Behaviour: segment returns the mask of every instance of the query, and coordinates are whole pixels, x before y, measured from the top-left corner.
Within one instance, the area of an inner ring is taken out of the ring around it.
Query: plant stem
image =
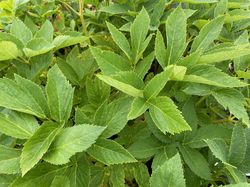
[[[83,33],[86,34],[84,35],[88,37],[89,36],[86,25],[83,14],[84,4],[84,0],[79,0],[79,15],[81,22],[83,30]]]

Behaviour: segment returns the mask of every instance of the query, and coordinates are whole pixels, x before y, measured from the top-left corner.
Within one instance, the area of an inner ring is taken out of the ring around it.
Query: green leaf
[[[243,45],[239,45],[231,47],[226,47],[222,48],[218,51],[210,51],[209,53],[202,55],[199,59],[198,63],[202,64],[206,64],[219,62],[227,60],[230,60],[248,55],[250,54],[250,52],[249,45],[247,44],[241,44]]]
[[[166,62],[164,63],[171,64],[175,64],[182,55],[186,47],[186,35],[187,19],[185,14],[181,6],[178,6],[169,16],[166,23],[166,29],[167,45]]]
[[[235,89],[220,89],[212,92],[212,94],[218,102],[219,103],[226,109],[228,108],[232,114],[233,114],[238,118],[242,120],[244,124],[246,124],[249,128],[250,126],[250,124],[248,115],[246,109],[244,108],[245,100],[244,95],[239,91]]]
[[[167,52],[163,37],[160,31],[158,30],[156,35],[155,44],[155,52],[156,58],[158,62],[161,66],[163,68],[165,68],[167,65]]]
[[[102,137],[110,137],[118,133],[124,128],[128,121],[127,117],[131,103],[131,99],[127,97],[123,97],[125,98],[120,98],[108,104],[108,106],[106,102],[101,105],[97,110],[95,113],[94,118],[94,124],[96,124],[102,126],[106,126],[106,128],[102,134]]]
[[[44,39],[42,38],[35,38],[33,39],[28,42],[26,46],[23,50],[26,56],[30,58],[31,57],[37,56],[48,52],[51,51],[54,47],[54,45],[53,45]]]
[[[43,90],[33,83],[29,82],[29,83],[25,80],[19,81],[19,77],[17,83],[12,80],[6,78],[2,78],[1,80],[0,78],[0,106],[6,107],[6,108],[26,113],[31,114],[37,116],[41,118],[46,118],[46,111],[44,111],[43,107],[44,106],[39,104],[44,100],[39,100],[41,99],[39,95],[41,95]],[[34,94],[36,92],[37,96]]]
[[[92,47],[91,50],[91,52],[97,62],[97,63],[99,67],[105,75],[113,75],[122,71],[127,71],[131,70],[131,67],[129,63],[126,59],[121,56],[110,51],[104,51],[100,49]]]
[[[180,156],[181,155],[177,154],[175,156],[165,162],[164,163],[163,165],[159,167],[153,172],[151,177],[150,180],[150,186],[153,187],[171,187],[176,186],[181,187],[185,187],[185,182],[183,170]]]
[[[110,23],[107,22],[107,24],[109,31],[110,32],[112,37],[114,41],[120,48],[125,54],[128,58],[129,60],[131,57],[131,50],[130,45],[127,39],[115,26]]]
[[[51,187],[61,187],[63,185],[65,187],[70,187],[70,182],[67,176],[58,175],[56,176],[55,177],[50,186]]]
[[[46,88],[46,96],[47,94],[49,109],[50,107],[51,116],[53,119],[61,123],[65,123],[68,119],[70,115],[72,109],[73,99],[74,90],[65,77],[57,65],[55,65],[48,71],[48,76]]]
[[[239,126],[235,126],[233,130],[232,135],[231,142],[229,150],[229,163],[235,166],[237,166],[242,163],[245,157],[246,153],[247,145],[245,129],[243,127]]]
[[[228,162],[228,149],[226,144],[224,140],[222,139],[215,139],[213,140],[205,140],[205,141],[209,147],[212,152],[214,156],[220,160],[225,164]]]
[[[94,158],[99,161],[107,165],[119,164],[126,163],[136,162],[136,160],[128,151],[115,141],[106,139],[100,139],[93,145],[87,150],[88,154],[89,154]]]
[[[145,99],[143,98],[142,98],[136,97],[138,98],[134,98],[132,103],[130,111],[128,115],[128,119],[131,120],[136,118],[143,114],[149,107],[149,106]]]
[[[218,2],[214,10],[214,17],[216,17],[220,15],[223,15],[227,10],[228,0],[222,0]]]
[[[0,132],[13,137],[23,139],[27,139],[31,137],[39,126],[37,121],[36,120],[33,116],[22,113],[20,113],[13,111],[8,110],[1,113],[0,114]]]
[[[136,141],[131,145],[129,146],[128,150],[135,158],[140,159],[145,159],[149,158],[153,156],[161,149],[163,145],[153,136],[148,137],[144,138],[143,138]]]
[[[191,130],[190,126],[186,122],[174,103],[169,97],[165,96],[162,96],[155,99],[148,101],[151,106],[149,107],[150,114],[155,124],[164,134],[168,132],[172,134],[183,132],[181,131]]]
[[[150,23],[150,19],[148,14],[144,7],[136,17],[132,25],[131,26],[130,31],[131,37],[131,41],[134,64],[136,64],[140,57],[140,55],[142,52],[145,44],[144,42],[146,38],[148,31]]]
[[[122,165],[112,165],[114,166],[109,166],[110,179],[109,183],[111,183],[111,186],[116,187],[125,187],[125,173],[124,169]]]
[[[150,178],[149,174],[148,169],[146,165],[140,162],[132,164],[129,164],[132,166],[131,170],[132,168],[133,175],[136,181],[139,186],[148,187],[149,187],[149,176]]]
[[[3,174],[11,174],[20,173],[20,168],[19,164],[20,160],[21,150],[7,147],[5,146],[0,145],[0,173]]]
[[[160,24],[161,18],[163,16],[165,8],[166,1],[164,0],[158,0],[160,1],[156,3],[152,13],[150,16],[150,30],[157,30],[157,28],[158,28]]]
[[[95,75],[101,80],[110,85],[111,86],[112,86],[121,91],[131,96],[136,97],[143,97],[143,91],[139,89],[138,89],[131,85],[115,79],[116,78],[113,78],[109,76],[99,74]]]
[[[223,185],[225,187],[250,187],[250,184],[248,183],[239,183],[235,184]]]
[[[83,125],[79,125],[63,129],[55,138],[49,149],[43,158],[44,160],[53,164],[60,165],[65,164],[70,161],[70,157],[74,155],[75,153],[84,151],[88,149],[96,140],[101,134],[104,131],[105,127],[95,126],[84,124]]]
[[[18,49],[16,44],[12,42],[8,41],[0,41],[0,61],[11,60],[11,59],[15,59],[19,56],[21,56],[21,52]]]
[[[138,63],[136,66],[135,70],[134,70],[136,74],[137,74],[139,78],[143,79],[149,70],[154,59],[154,52],[151,53],[140,61]]]
[[[42,26],[41,26],[40,30],[36,32],[35,37],[36,38],[44,38],[42,39],[46,40],[51,43],[53,40],[54,29],[53,26],[50,21],[46,20]]]
[[[170,78],[173,73],[173,66],[169,66],[166,70],[154,76],[147,84],[144,89],[143,93],[145,98],[148,100],[158,95],[162,89],[163,89],[166,84],[170,79]]]
[[[43,156],[47,151],[52,142],[58,133],[60,129],[59,129],[57,124],[50,122],[44,122],[40,127],[34,134],[24,145],[24,147],[22,151],[20,164],[22,172],[22,176],[23,176],[38,163]]]
[[[12,24],[10,29],[10,33],[12,34],[21,41],[24,43],[22,44],[26,44],[32,39],[33,35],[29,28],[19,19],[15,19]]]
[[[189,75],[185,75],[183,81],[198,83],[210,85],[215,86],[222,87],[226,88],[226,87],[230,88],[237,87],[241,87],[246,86],[246,84],[242,82],[235,77],[232,77],[222,72],[221,70],[214,67],[208,67],[206,66],[202,67],[202,66],[198,68]]]
[[[179,149],[185,162],[194,173],[198,176],[202,178],[207,180],[211,180],[211,173],[208,162],[200,152],[194,149],[190,148],[186,146],[179,146]]]
[[[0,183],[1,187],[9,187],[13,182],[14,181],[15,181],[17,176],[16,175],[12,175],[0,174]]]
[[[67,47],[73,45],[80,43],[81,43],[87,40],[87,37],[83,36],[77,36],[75,37],[67,35],[60,35],[58,36],[54,39],[52,43],[55,47],[55,51],[56,50]]]
[[[213,42],[214,40],[218,38],[222,29],[224,22],[224,17],[218,17],[209,22],[200,30],[199,34],[194,40],[191,48],[191,52],[197,51],[200,50],[204,52],[205,51],[206,51]]]

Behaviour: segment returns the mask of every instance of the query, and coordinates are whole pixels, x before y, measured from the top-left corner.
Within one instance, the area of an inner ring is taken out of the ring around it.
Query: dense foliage
[[[1,0],[0,5],[0,127],[0,187],[8,187],[121,187],[125,186],[154,187],[205,187],[212,186],[245,187],[250,186],[246,174],[250,172],[250,124],[249,120],[250,108],[250,46],[249,39],[250,17],[250,0],[122,0],[116,1],[78,0]]]

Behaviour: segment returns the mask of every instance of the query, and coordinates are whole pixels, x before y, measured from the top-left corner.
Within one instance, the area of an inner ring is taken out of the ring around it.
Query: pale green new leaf
[[[199,34],[194,40],[191,48],[191,52],[197,51],[199,50],[203,51],[203,52],[207,50],[210,45],[211,44],[212,44],[214,40],[218,38],[223,26],[224,22],[224,17],[218,17],[209,22],[200,30]]]
[[[155,44],[155,55],[158,62],[161,66],[163,68],[165,68],[167,65],[167,52],[163,37],[160,31],[158,30],[156,35]]]
[[[51,117],[55,120],[61,123],[65,123],[68,119],[70,115],[72,109],[73,99],[74,90],[65,77],[57,65],[55,65],[48,71],[48,76],[46,88],[46,93],[51,114]]]
[[[47,151],[52,142],[60,130],[60,129],[57,124],[50,122],[44,122],[40,127],[34,134],[24,145],[24,147],[22,151],[20,164],[22,173],[22,177],[23,176],[38,163],[43,156]]]
[[[186,35],[187,19],[185,14],[181,6],[178,6],[169,16],[166,23],[166,29],[167,45],[166,62],[164,63],[171,64],[175,64],[177,61],[182,55],[186,47]]]
[[[11,174],[20,173],[20,163],[19,165],[20,160],[21,150],[19,149],[10,148],[2,145],[0,145],[0,173],[3,174]]]
[[[70,161],[70,157],[74,155],[75,153],[84,151],[88,149],[96,140],[101,134],[104,131],[105,127],[96,126],[84,124],[83,125],[79,125],[63,129],[56,137],[50,147],[46,154],[45,154],[43,158],[44,160],[53,164],[60,165],[65,164]]]
[[[10,33],[12,34],[21,41],[24,43],[22,44],[27,44],[29,40],[30,41],[32,39],[33,35],[29,28],[19,19],[15,19],[12,24],[10,29]]]
[[[21,53],[18,49],[16,44],[10,41],[0,41],[0,61],[8,60],[12,59],[16,59],[17,57],[21,55]]]
[[[134,63],[135,63],[138,61],[136,60],[140,58],[140,55],[139,55],[144,47],[143,48],[144,42],[144,41],[146,38],[148,31],[150,23],[150,19],[148,14],[146,10],[143,8],[137,16],[134,21],[130,28],[131,40],[132,50]]]
[[[107,165],[120,164],[127,163],[136,162],[136,159],[123,147],[118,143],[112,140],[104,139],[100,139],[93,145],[87,150],[88,154],[89,154],[94,158],[99,161]]]
[[[33,86],[32,88],[35,90],[30,90],[30,88],[26,82],[27,81],[21,81],[17,83],[12,80],[5,78],[1,79],[0,80],[0,88],[1,86],[0,93],[0,106],[10,109],[30,114],[43,118],[46,118],[46,112],[40,104],[40,100],[39,102],[40,97],[36,97],[33,93],[36,91],[37,95],[41,95],[41,91],[38,86]]]
[[[171,187],[176,186],[181,187],[185,187],[185,182],[181,159],[179,154],[176,154],[175,156],[168,160],[161,166],[156,169],[152,174],[151,178],[150,179],[150,186],[153,187]]]
[[[197,150],[190,148],[187,146],[179,146],[179,149],[185,162],[194,173],[200,177],[207,180],[211,180],[211,173],[208,162],[201,153]]]
[[[224,140],[222,139],[216,139],[210,140],[209,139],[205,140],[205,141],[213,154],[213,155],[224,163],[227,163],[228,161],[228,148]]]
[[[183,81],[198,83],[221,87],[228,88],[238,87],[242,87],[248,85],[243,82],[242,82],[235,77],[230,76],[223,72],[221,70],[214,67],[208,67],[206,66],[202,67],[202,66],[198,68],[189,75],[185,75]]]
[[[0,114],[0,132],[13,137],[23,139],[27,139],[31,137],[39,126],[38,122],[36,120],[33,116],[27,114],[15,112],[15,111],[8,110],[1,113]]]
[[[116,78],[113,78],[109,76],[99,74],[95,75],[101,80],[110,85],[111,86],[112,86],[121,91],[131,96],[136,97],[143,97],[143,91],[139,89],[138,89],[131,85],[115,79]]]
[[[237,166],[242,163],[242,162],[244,159],[246,154],[247,144],[245,129],[243,127],[239,126],[235,126],[233,130],[232,135],[231,142],[229,150],[229,163],[235,166]]]
[[[241,119],[243,123],[250,127],[250,124],[248,115],[246,109],[244,108],[245,100],[244,95],[239,91],[235,89],[219,89],[221,90],[216,90],[212,92],[212,94],[218,102],[219,103],[226,109],[228,108],[230,112],[236,116],[237,118]]]
[[[217,4],[217,5],[214,10],[214,17],[216,17],[220,15],[223,15],[227,10],[228,0],[220,0]]]
[[[144,89],[143,93],[145,98],[148,100],[158,95],[162,89],[163,89],[166,84],[170,79],[170,78],[173,73],[173,66],[169,66],[166,70],[154,76],[147,84]]]
[[[151,105],[149,109],[151,117],[155,124],[164,134],[168,132],[172,134],[179,133],[183,131],[191,130],[191,128],[184,119],[177,107],[174,103],[169,97],[165,96],[163,96],[147,101]]]
[[[35,38],[31,40],[27,43],[27,44],[25,48],[23,50],[26,56],[30,58],[31,57],[37,56],[48,52],[52,50],[54,47],[54,45],[53,45],[46,40],[42,38]]]
[[[127,39],[122,32],[119,31],[115,26],[110,23],[107,22],[107,25],[112,37],[114,41],[120,48],[125,54],[128,58],[129,60],[131,57],[131,50],[130,45]]]
[[[60,35],[58,36],[54,39],[52,43],[55,47],[55,51],[56,50],[66,47],[80,43],[81,43],[87,40],[87,37],[83,36],[77,36],[75,37],[67,35]]]
[[[37,31],[34,37],[37,38],[42,38],[46,40],[51,43],[53,40],[54,29],[53,26],[50,21],[46,20],[44,24],[41,27],[39,31]]]
[[[132,103],[131,106],[130,112],[128,114],[128,119],[131,120],[136,118],[143,114],[149,107],[148,103],[146,101],[144,98],[136,97],[138,98],[134,98]]]
[[[117,54],[110,51],[104,51],[100,49],[92,47],[91,50],[91,52],[97,63],[99,67],[105,75],[113,75],[122,71],[127,71],[131,70],[131,67],[128,60]]]

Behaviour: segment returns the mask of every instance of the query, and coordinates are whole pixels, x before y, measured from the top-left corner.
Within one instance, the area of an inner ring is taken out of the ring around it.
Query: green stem
[[[84,35],[88,37],[89,36],[86,25],[85,20],[83,14],[84,4],[84,0],[79,0],[79,15],[83,30],[83,33],[86,34]]]

